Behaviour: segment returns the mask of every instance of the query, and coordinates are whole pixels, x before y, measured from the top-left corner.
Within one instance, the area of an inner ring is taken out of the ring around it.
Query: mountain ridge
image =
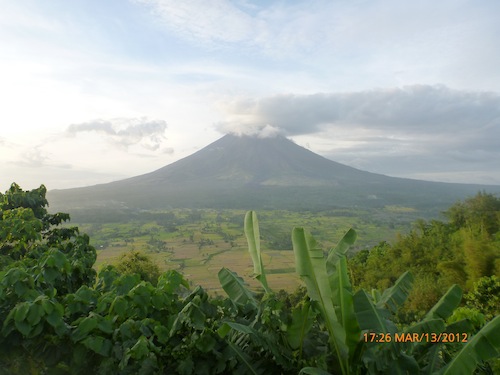
[[[248,136],[238,136],[228,134],[198,151],[175,162],[148,173],[113,182],[86,187],[49,191],[49,198],[53,206],[64,209],[114,206],[141,209],[178,207],[193,208],[235,208],[256,209],[260,208],[321,209],[336,206],[344,207],[366,205],[373,207],[395,204],[411,206],[443,207],[481,191],[500,193],[500,186],[433,182],[392,177],[359,170],[328,159],[302,147],[284,137],[261,138]]]

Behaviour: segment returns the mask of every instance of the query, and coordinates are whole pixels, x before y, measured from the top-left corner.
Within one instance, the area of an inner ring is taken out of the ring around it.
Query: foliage
[[[500,314],[500,279],[495,276],[483,277],[475,283],[472,290],[465,295],[466,305],[481,312],[487,320],[491,320],[495,316]]]
[[[325,254],[311,234],[301,228],[294,228],[292,238],[297,270],[305,282],[307,295],[299,291],[293,296],[274,293],[267,281],[263,265],[257,216],[253,211],[246,215],[245,230],[250,256],[254,263],[254,273],[264,292],[257,295],[234,271],[224,268],[218,273],[220,281],[229,298],[213,298],[201,287],[192,288],[180,273],[171,270],[154,279],[150,262],[138,253],[129,253],[120,266],[104,266],[97,276],[93,269],[96,253],[87,236],[79,233],[78,229],[60,226],[70,217],[65,214],[48,214],[46,210],[45,187],[25,192],[15,185],[1,197],[0,243],[3,259],[0,277],[0,369],[11,374],[158,374],[162,373],[191,374],[258,374],[267,373],[290,374],[325,374],[329,372],[346,374],[389,373],[458,373],[471,370],[499,354],[500,344],[497,333],[500,326],[499,317],[494,318],[464,344],[431,343],[426,340],[396,340],[397,335],[454,334],[471,328],[467,321],[449,319],[461,301],[462,289],[454,285],[418,322],[405,326],[395,324],[395,315],[408,298],[413,282],[412,274],[405,272],[382,290],[353,290],[346,255],[356,238],[356,233],[350,229],[337,245]],[[477,285],[475,297],[496,293],[496,279],[489,279]],[[139,262],[139,273],[130,260]],[[481,303],[479,297],[470,303]]]
[[[484,233],[490,236],[495,235],[500,229],[500,199],[491,194],[479,192],[475,197],[468,199],[463,202],[458,202],[448,209],[446,213],[450,220],[450,224],[457,229],[462,228],[466,228],[477,233]]]
[[[415,287],[409,297],[409,302],[402,310],[399,315],[403,322],[409,323],[413,319],[423,316],[427,308],[433,305],[449,286],[456,284],[467,290],[471,290],[474,283],[483,277],[500,276],[500,237],[499,233],[500,223],[500,199],[490,194],[479,193],[475,196],[454,205],[446,212],[449,222],[434,220],[429,222],[421,221],[416,222],[413,229],[407,234],[402,235],[392,244],[383,242],[368,251],[360,252],[348,262],[357,287],[364,288],[374,287],[385,288],[393,282],[404,271],[409,270],[415,275]],[[381,277],[380,269],[385,270]]]
[[[129,251],[131,252],[124,253],[119,259],[116,265],[117,270],[122,274],[138,274],[141,280],[147,281],[155,285],[160,275],[160,271],[158,265],[152,261],[149,256],[138,251]]]

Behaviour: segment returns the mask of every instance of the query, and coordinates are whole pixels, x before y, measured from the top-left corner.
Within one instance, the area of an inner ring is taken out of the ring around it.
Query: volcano
[[[321,210],[336,207],[383,207],[387,205],[402,205],[422,210],[435,210],[444,209],[458,200],[474,195],[479,191],[499,193],[500,186],[441,183],[391,177],[359,170],[327,159],[304,148],[284,137],[262,138],[247,136],[226,135],[191,155],[152,172],[123,180],[87,187],[50,191],[48,197],[52,208],[70,211],[74,209],[100,207],[107,208],[118,207],[136,209],[201,208]]]

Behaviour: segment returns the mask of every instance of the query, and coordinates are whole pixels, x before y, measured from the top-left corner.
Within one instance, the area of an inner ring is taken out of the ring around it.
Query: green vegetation
[[[498,307],[498,294],[500,290],[494,277],[500,277],[500,199],[488,194],[480,193],[475,196],[452,206],[446,213],[449,218],[448,222],[434,220],[429,222],[419,221],[409,233],[401,236],[392,244],[382,242],[370,251],[362,251],[355,255],[349,262],[355,283],[362,288],[385,288],[395,281],[400,274],[408,270],[415,276],[415,287],[404,310],[410,315],[406,319],[421,317],[429,307],[434,304],[450,285],[457,284],[466,290],[478,289],[487,297],[478,304],[471,301],[478,301],[478,297],[468,294],[468,305],[475,308],[487,309],[488,299]],[[484,311],[490,319],[498,310],[491,312]]]
[[[327,253],[312,234],[300,226],[292,230],[292,245],[296,272],[306,285],[293,294],[273,291],[273,282],[266,268],[266,252],[256,214],[251,211],[245,215],[244,230],[253,277],[260,289],[251,288],[234,270],[224,267],[218,271],[218,280],[227,297],[215,297],[200,286],[192,288],[180,272],[171,270],[156,277],[156,270],[149,256],[136,252],[127,253],[117,265],[103,265],[97,275],[93,268],[97,252],[87,237],[76,228],[61,224],[70,218],[67,214],[49,214],[46,210],[45,187],[24,192],[15,184],[0,197],[0,247],[1,253],[0,284],[0,370],[10,374],[154,374],[167,373],[190,374],[378,374],[395,373],[454,374],[491,373],[500,354],[498,303],[499,283],[493,267],[471,261],[476,240],[481,242],[489,263],[498,264],[494,221],[498,214],[459,216],[480,218],[477,225],[471,220],[423,224],[394,244],[382,243],[369,253],[361,252],[348,262],[348,255],[357,238],[356,230],[348,230]],[[415,256],[416,266],[403,271],[393,280],[391,274],[379,284],[363,286],[366,280],[360,276],[361,269],[372,264],[385,264],[384,270],[391,272],[406,264],[408,256]],[[461,284],[445,285],[452,277],[431,266],[438,254],[458,262],[466,278]],[[412,298],[415,289],[438,280],[446,290],[428,307],[417,306]],[[156,224],[137,229],[147,231],[151,246],[159,246],[160,233]],[[445,253],[445,239],[454,239],[452,250],[464,249],[460,259]],[[385,257],[396,248],[401,250],[392,269]],[[431,270],[431,280],[422,276],[425,266]],[[432,241],[429,233],[450,236]],[[403,245],[416,244],[409,254]],[[206,243],[215,240],[206,232]],[[462,303],[463,288],[468,290]],[[470,237],[458,236],[462,231]],[[196,251],[203,251],[204,243]]]
[[[247,250],[243,224],[245,214],[244,210],[184,209],[173,209],[168,211],[127,211],[120,214],[103,216],[89,211],[78,211],[71,213],[72,223],[90,236],[91,243],[97,250],[96,270],[104,264],[115,264],[122,254],[132,251],[141,251],[151,257],[162,271],[177,270],[188,276],[193,285],[201,285],[209,291],[222,291],[216,274],[222,265],[248,278],[252,271],[252,262],[246,255]],[[371,248],[382,239],[395,240],[398,232],[409,232],[414,215],[403,212],[394,212],[394,206],[386,209],[337,208],[318,212],[301,212],[278,210],[274,211],[266,210],[259,211],[259,220],[262,224],[260,234],[262,246],[264,252],[262,261],[267,270],[269,280],[278,288],[293,291],[299,283],[295,271],[290,228],[300,225],[310,228],[315,237],[324,248],[328,248],[336,244],[332,239],[341,237],[345,228],[353,227],[359,234],[359,241],[351,248],[350,252]],[[257,286],[256,282],[250,278],[249,283],[253,286]]]
[[[158,266],[152,261],[150,257],[140,252],[136,251],[131,251],[121,255],[118,262],[116,266],[117,271],[122,274],[135,274],[139,275],[140,279],[151,283],[156,285],[160,275],[160,271]]]

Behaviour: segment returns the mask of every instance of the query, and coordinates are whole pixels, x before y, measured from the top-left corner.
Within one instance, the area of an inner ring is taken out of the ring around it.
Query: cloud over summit
[[[444,86],[415,85],[401,88],[383,89],[342,93],[322,93],[307,95],[279,95],[257,99],[239,99],[222,106],[227,115],[227,120],[219,125],[220,130],[231,132],[245,133],[246,129],[253,131],[269,126],[276,128],[288,135],[298,135],[311,134],[330,129],[367,129],[397,133],[402,132],[436,132],[436,133],[474,129],[488,129],[496,134],[500,133],[500,95],[486,92],[473,92],[453,90]]]
[[[339,93],[322,93],[306,95],[278,95],[261,98],[245,98],[226,103],[222,106],[227,119],[217,125],[219,131],[227,133],[265,135],[264,129],[273,129],[273,132],[291,136],[300,144],[315,144],[313,150],[336,161],[369,171],[386,174],[436,180],[449,178],[454,181],[469,181],[473,179],[493,183],[498,179],[498,167],[500,160],[500,97],[499,93],[454,90],[442,85],[414,85],[400,88],[380,89]],[[448,171],[463,171],[461,175]]]

